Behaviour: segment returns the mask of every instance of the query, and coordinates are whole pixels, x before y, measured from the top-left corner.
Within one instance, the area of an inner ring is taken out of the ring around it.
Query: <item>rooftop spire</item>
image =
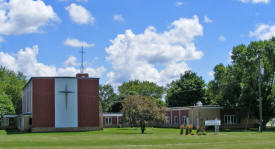
[[[80,54],[81,52],[81,60],[80,73],[84,73],[84,67],[83,60],[83,56],[85,52],[83,48],[83,45],[81,48]]]

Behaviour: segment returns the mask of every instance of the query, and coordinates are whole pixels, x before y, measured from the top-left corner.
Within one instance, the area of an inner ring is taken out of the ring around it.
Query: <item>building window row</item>
[[[106,117],[105,120],[105,125],[111,125],[112,123],[112,118],[110,117]]]
[[[180,123],[181,124],[188,125],[188,117],[186,116],[182,116],[181,120],[177,117],[179,116],[173,116],[172,122],[171,120],[170,122],[170,118],[171,117],[167,116],[166,117],[167,122],[171,124],[171,123],[174,124],[179,124]]]
[[[235,115],[224,115],[224,124],[236,124],[237,123],[237,119]]]

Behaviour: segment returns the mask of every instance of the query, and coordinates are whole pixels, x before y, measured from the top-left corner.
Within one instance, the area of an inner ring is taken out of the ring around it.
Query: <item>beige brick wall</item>
[[[31,127],[29,123],[30,118],[32,118],[32,116],[30,115],[20,115],[17,119],[17,128],[21,131],[30,131]]]
[[[193,124],[193,127],[195,127],[200,124],[200,125],[202,124],[204,125],[205,120],[213,120],[217,118],[220,119],[220,109],[216,108],[194,108],[189,110],[189,124]],[[192,117],[193,114],[193,119]]]

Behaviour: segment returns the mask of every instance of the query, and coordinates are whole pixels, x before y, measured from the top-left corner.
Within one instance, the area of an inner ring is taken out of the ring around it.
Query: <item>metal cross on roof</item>
[[[80,54],[81,52],[81,60],[80,73],[84,73],[84,67],[83,60],[83,56],[85,52],[83,49],[83,45],[81,48]]]
[[[68,94],[71,93],[75,93],[73,91],[69,91],[66,83],[65,85],[65,90],[63,91],[59,91],[60,93],[64,93],[65,94],[65,98],[66,110],[67,111],[68,98]]]

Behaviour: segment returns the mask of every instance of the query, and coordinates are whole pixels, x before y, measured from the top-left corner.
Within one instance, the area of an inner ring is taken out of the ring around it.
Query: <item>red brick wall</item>
[[[78,126],[81,127],[98,127],[99,125],[99,80],[97,79],[78,79]]]
[[[33,97],[33,104],[32,106],[33,110],[32,115],[32,126],[33,128],[40,127],[55,127],[55,98],[55,90],[54,79],[52,78],[37,78],[39,79],[34,79],[32,80],[33,86],[33,93],[32,91]]]
[[[117,117],[112,117],[112,125],[116,125],[117,123]]]
[[[105,119],[109,118],[110,117],[111,117],[112,121],[112,124],[109,124],[113,126],[117,125],[117,118],[119,121],[118,125],[122,120],[122,116],[118,116],[118,119],[117,116],[106,116],[103,118],[103,125],[105,126],[109,126],[105,124]]]
[[[174,124],[174,119],[176,115],[178,118],[178,124],[183,123],[182,119],[183,119],[184,116],[188,117],[188,110],[173,110],[172,113],[172,120],[171,118],[171,110],[170,109],[166,111],[165,114],[168,118],[169,116],[169,119],[170,121],[167,123],[171,124],[171,120],[173,124]]]

